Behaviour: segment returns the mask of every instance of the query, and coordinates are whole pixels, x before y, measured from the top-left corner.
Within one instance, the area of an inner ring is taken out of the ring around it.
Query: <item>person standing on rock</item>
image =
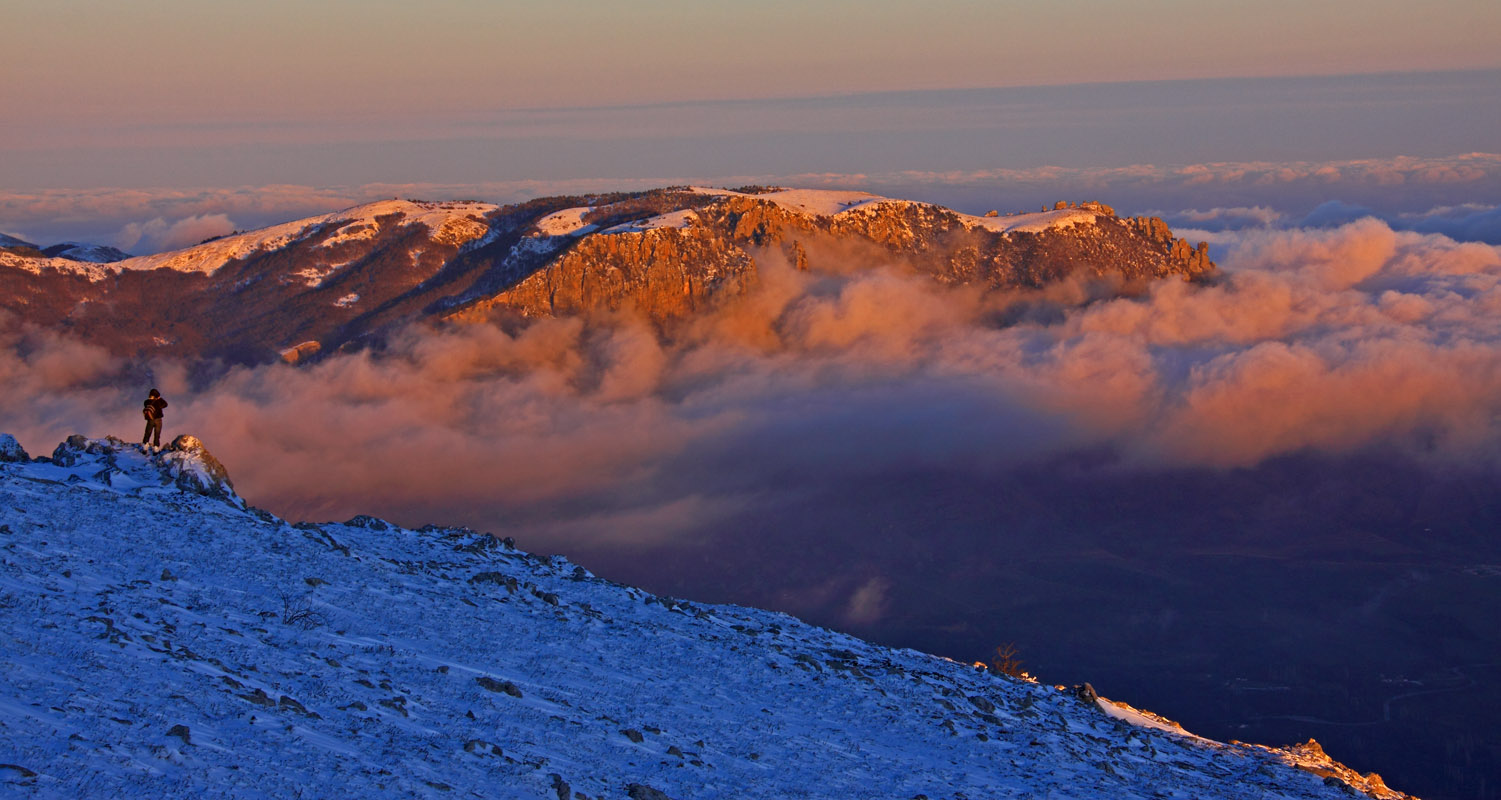
[[[157,389],[152,388],[143,404],[143,415],[145,419],[145,433],[143,439],[143,449],[149,446],[153,449],[160,449],[160,442],[164,409],[168,406],[168,402],[162,397]]]

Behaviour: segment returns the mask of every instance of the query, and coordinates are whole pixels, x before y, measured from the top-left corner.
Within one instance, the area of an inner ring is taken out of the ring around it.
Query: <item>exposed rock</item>
[[[269,697],[263,689],[257,688],[252,693],[239,695],[243,699],[260,706],[269,707],[276,705],[276,701]]]
[[[318,341],[306,341],[281,351],[280,358],[283,362],[294,365],[306,361],[315,356],[321,351],[322,347]]]
[[[754,261],[748,253],[699,226],[683,230],[668,228],[625,233],[590,236],[550,264],[491,299],[474,305],[464,314],[467,319],[499,306],[514,309],[526,316],[552,316],[616,310],[631,307],[656,320],[681,320],[723,298],[742,294],[755,284]]]
[[[180,738],[184,745],[191,745],[189,726],[178,724],[173,726],[166,734],[170,736],[176,736]]]
[[[102,439],[91,439],[80,434],[72,434],[55,448],[51,457],[54,463],[66,467],[75,466],[85,455],[110,456],[127,445],[124,441],[113,437]]]
[[[557,773],[551,773],[549,776],[551,780],[551,784],[558,800],[572,800],[572,790],[570,784]]]
[[[632,800],[673,800],[667,794],[650,786],[634,783],[627,785],[627,796]]]
[[[522,691],[513,683],[509,681],[500,681],[488,676],[480,676],[475,679],[480,686],[488,691],[499,693],[503,693],[513,697],[520,698],[523,696]]]
[[[235,498],[234,489],[227,470],[220,461],[214,457],[197,437],[185,434],[173,440],[162,459],[167,474],[180,489],[217,498]]]
[[[0,433],[0,462],[8,462],[12,463],[29,461],[30,457],[15,438],[11,434]]]
[[[967,697],[969,702],[982,712],[991,713],[995,712],[995,704],[988,699],[981,696],[976,695]]]
[[[629,740],[634,743],[641,743],[644,739],[644,735],[639,730],[633,729],[623,729],[619,732]]]

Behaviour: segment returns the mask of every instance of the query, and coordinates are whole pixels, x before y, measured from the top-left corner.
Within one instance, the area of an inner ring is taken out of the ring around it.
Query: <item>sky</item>
[[[493,191],[482,199],[510,201],[596,180],[604,188],[672,180],[840,176],[850,185],[873,173],[1313,160],[1408,156],[1431,157],[1501,151],[1501,6],[1487,2],[1094,2],[648,2],[238,2],[9,2],[3,11],[9,38],[0,55],[0,101],[8,112],[0,130],[0,192],[8,196],[0,231],[121,242],[120,227],[152,218],[87,223],[28,213],[28,192],[161,191],[297,186],[356,202],[390,186],[459,194],[507,183],[512,196]],[[270,211],[234,222],[259,225],[283,220]]]

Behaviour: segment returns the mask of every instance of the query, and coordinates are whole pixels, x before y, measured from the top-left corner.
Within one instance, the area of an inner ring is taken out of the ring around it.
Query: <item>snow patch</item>
[[[986,217],[955,213],[970,228],[982,228],[1002,234],[1021,233],[1039,233],[1049,230],[1064,229],[1077,225],[1095,225],[1102,214],[1086,208],[1065,208],[1056,210],[991,217]]]
[[[350,293],[340,298],[334,302],[334,305],[340,307],[350,307],[359,301],[360,297],[359,293]]]
[[[1095,701],[1100,710],[1107,716],[1138,727],[1149,728],[1206,742],[1211,741],[1187,732],[1181,725],[1156,714],[1139,710],[1123,702],[1113,701],[1098,696]]]
[[[629,222],[614,226],[603,231],[603,234],[639,233],[651,230],[666,229],[686,229],[696,222],[699,218],[696,212],[692,209],[683,209],[662,214],[643,220]]]
[[[595,226],[584,222],[582,218],[594,208],[585,206],[565,209],[547,215],[536,222],[537,231],[540,235],[547,236],[582,235],[593,230]]]
[[[829,216],[882,204],[909,204],[910,202],[859,191],[843,190],[787,189],[759,194],[744,193],[731,190],[700,187],[691,187],[690,191],[697,193],[723,197],[741,197],[769,201],[789,211],[804,215]]]

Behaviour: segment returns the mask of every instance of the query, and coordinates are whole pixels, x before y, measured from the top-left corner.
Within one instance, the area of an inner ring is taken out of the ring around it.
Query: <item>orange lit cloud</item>
[[[1490,463],[1501,449],[1501,249],[1361,221],[1332,230],[1246,230],[1215,235],[1225,273],[1211,286],[1162,281],[1143,297],[1097,300],[1103,287],[1070,283],[1044,293],[993,295],[947,287],[848,252],[841,268],[807,274],[767,260],[763,291],[704,319],[669,342],[629,316],[589,326],[576,319],[544,320],[513,334],[483,324],[444,331],[409,330],[385,352],[338,355],[312,365],[228,369],[161,363],[150,376],[55,334],[34,333],[3,343],[0,373],[12,390],[0,402],[7,429],[35,449],[73,432],[134,434],[132,410],[150,379],[173,401],[167,428],[203,435],[251,500],[295,517],[328,518],[373,511],[415,523],[443,518],[491,528],[522,521],[551,541],[653,542],[691,533],[772,494],[823,481],[842,481],[925,467],[996,471],[1082,449],[1108,449],[1127,464],[1232,467],[1303,450],[1345,454],[1377,446],[1448,464]],[[854,619],[879,613],[881,587],[873,584],[848,611]]]

